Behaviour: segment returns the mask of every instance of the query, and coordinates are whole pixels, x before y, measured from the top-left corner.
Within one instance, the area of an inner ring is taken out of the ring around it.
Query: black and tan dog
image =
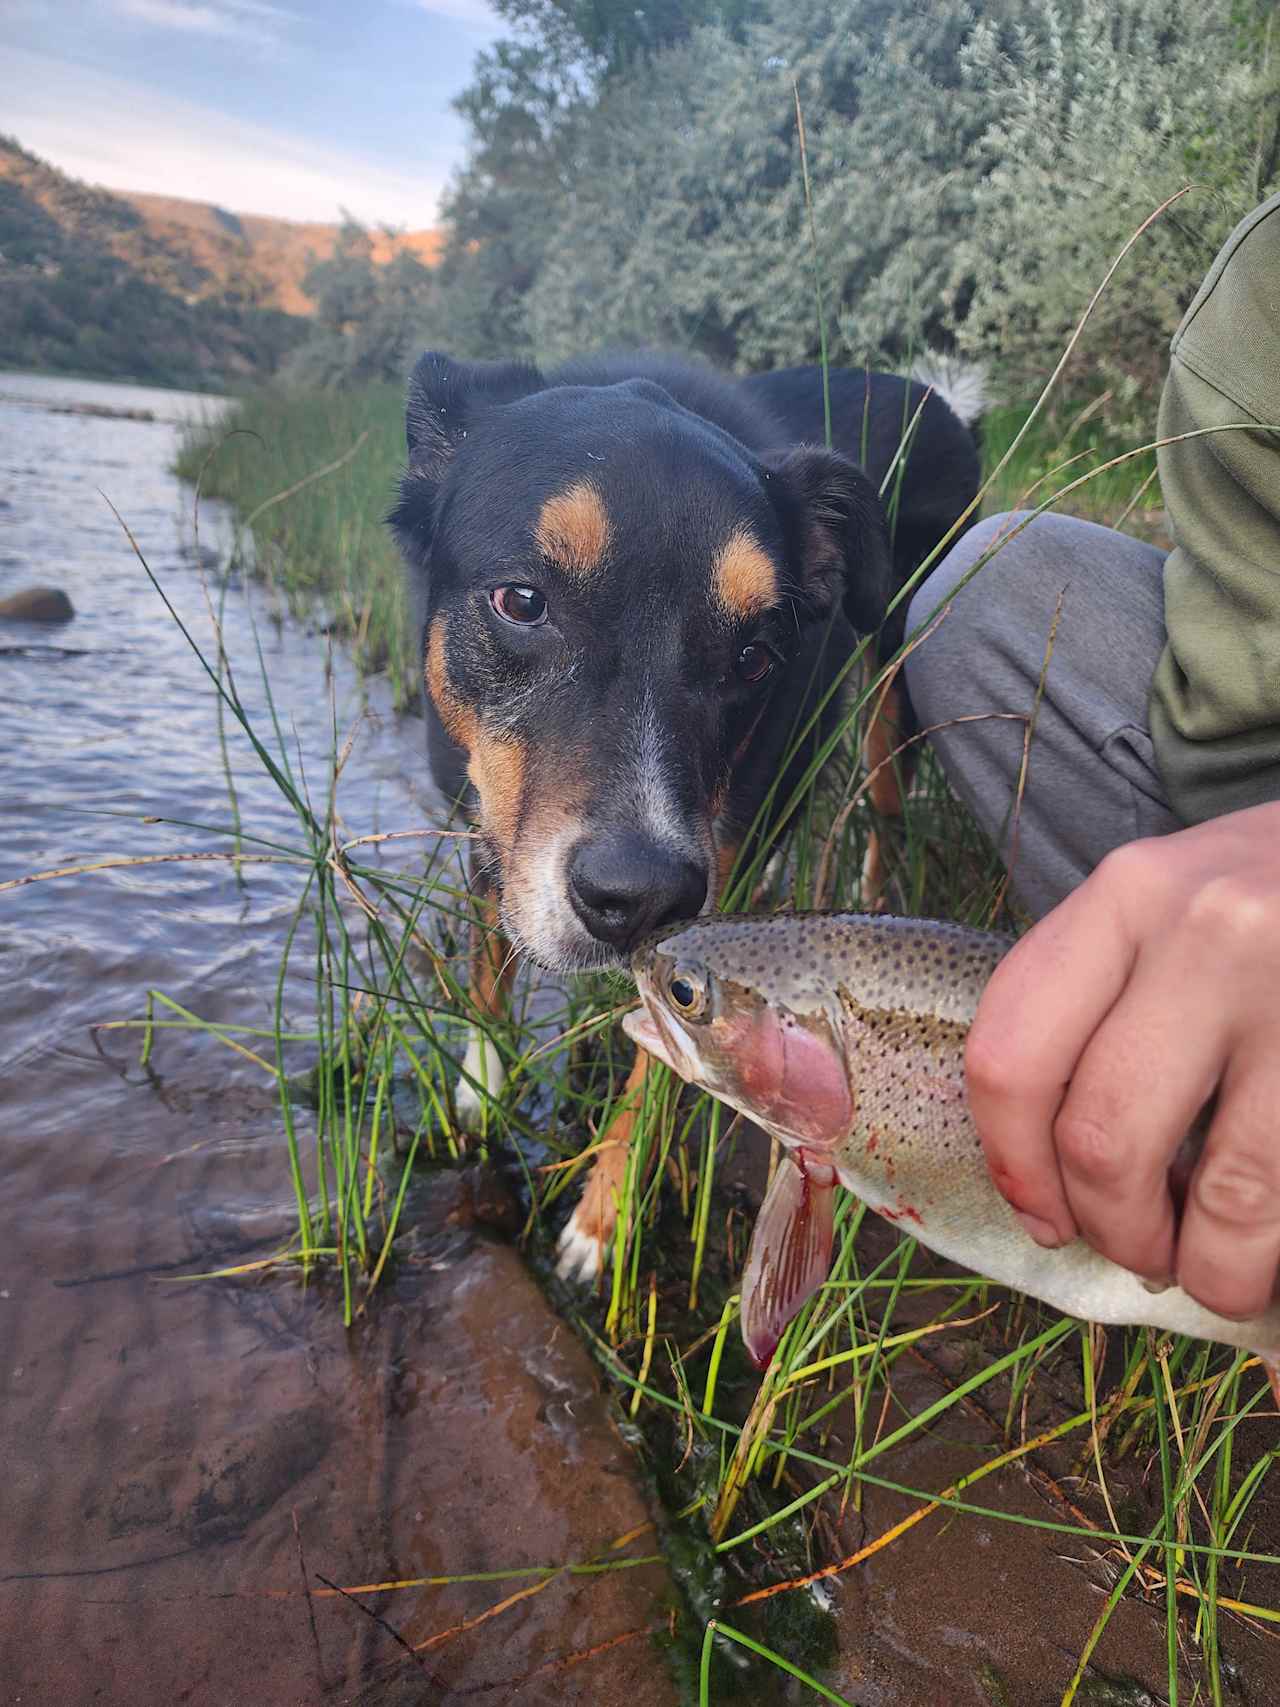
[[[464,363],[430,352],[415,367],[407,405],[408,465],[391,521],[413,575],[421,620],[431,762],[437,784],[453,798],[467,790],[482,839],[476,874],[486,887],[490,928],[476,931],[472,991],[482,1011],[499,1012],[511,945],[553,971],[621,966],[638,938],[666,922],[710,909],[801,728],[862,635],[878,633],[880,657],[890,658],[902,640],[904,606],[885,622],[888,600],[969,505],[979,482],[978,452],[961,416],[922,384],[883,374],[830,373],[834,451],[825,450],[822,375],[809,367],[737,381],[674,360],[620,356],[572,364],[548,375],[521,364]],[[590,1277],[610,1236],[645,1057],[641,1057],[562,1242],[563,1268]],[[465,1061],[466,1077],[500,1093],[502,1060],[477,1037]],[[795,753],[775,798],[784,802],[813,756],[812,738]],[[876,741],[885,752],[905,712],[891,690]],[[887,473],[898,494],[892,546],[878,490]],[[464,1079],[459,1112],[477,1112],[481,1100]],[[886,769],[881,809],[901,808]],[[833,699],[819,728],[839,714]],[[909,455],[898,452],[910,424]]]

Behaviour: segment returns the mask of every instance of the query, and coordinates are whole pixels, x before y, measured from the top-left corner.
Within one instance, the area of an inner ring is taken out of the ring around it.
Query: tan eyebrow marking
[[[543,505],[535,529],[535,540],[542,552],[559,566],[575,574],[589,575],[600,566],[610,542],[611,524],[602,496],[594,484],[583,479],[547,499]]]
[[[750,617],[773,605],[779,595],[774,565],[748,527],[740,526],[729,537],[716,554],[712,566],[712,587],[714,600],[726,613],[739,618]]]

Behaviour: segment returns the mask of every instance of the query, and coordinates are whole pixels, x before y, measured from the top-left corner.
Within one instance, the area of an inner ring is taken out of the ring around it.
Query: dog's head
[[[465,755],[510,938],[545,966],[564,969],[619,964],[643,933],[710,904],[716,851],[715,828],[734,771],[805,645],[840,607],[859,633],[879,625],[888,591],[889,561],[881,506],[863,474],[840,456],[808,447],[762,457],[643,378],[601,386],[547,385],[536,369],[516,364],[464,363],[431,352],[414,369],[407,409],[408,465],[391,523],[423,593],[423,655],[427,690],[448,734]]]

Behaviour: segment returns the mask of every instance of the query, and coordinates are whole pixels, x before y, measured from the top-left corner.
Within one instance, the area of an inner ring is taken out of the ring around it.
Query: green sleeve
[[[1244,430],[1210,432],[1166,447],[1159,452],[1162,489],[1176,544],[1163,570],[1167,643],[1151,685],[1150,720],[1156,757],[1172,808],[1188,824],[1280,797],[1280,430],[1280,380],[1280,200],[1277,195],[1248,217],[1225,245],[1175,336],[1159,420],[1160,438],[1246,423]]]

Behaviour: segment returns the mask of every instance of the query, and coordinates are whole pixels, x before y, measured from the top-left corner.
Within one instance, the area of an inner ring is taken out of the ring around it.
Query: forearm
[[[1249,418],[1241,408],[1176,361],[1165,390],[1160,419],[1160,435],[1202,434],[1164,449],[1161,468],[1178,542],[1165,565],[1165,615],[1169,641],[1155,672],[1149,711],[1156,758],[1171,803],[1183,822],[1191,823],[1280,797],[1280,435],[1238,425]]]
[[[1157,762],[1170,803],[1185,824],[1280,798],[1280,369],[1280,199],[1273,197],[1239,226],[1216,260],[1172,342],[1170,370],[1160,409],[1160,436],[1171,441],[1159,453],[1163,492],[1176,544],[1165,566],[1165,616],[1169,642],[1155,673],[1149,710]]]

